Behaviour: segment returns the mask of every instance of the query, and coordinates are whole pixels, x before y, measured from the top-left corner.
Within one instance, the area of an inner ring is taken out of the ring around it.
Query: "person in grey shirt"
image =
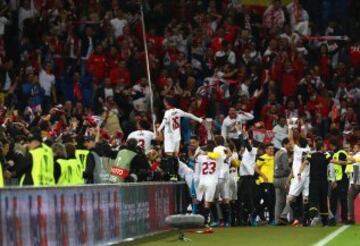
[[[282,141],[282,146],[280,150],[275,154],[274,177],[274,184],[276,197],[275,210],[275,224],[284,224],[280,217],[281,213],[285,210],[286,202],[286,197],[290,179],[291,171],[290,163],[291,163],[289,156],[292,150],[292,146],[288,138],[284,138]]]

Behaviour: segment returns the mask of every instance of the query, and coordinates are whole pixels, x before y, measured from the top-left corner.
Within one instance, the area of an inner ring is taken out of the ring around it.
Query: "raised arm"
[[[240,119],[243,121],[249,121],[254,119],[254,115],[250,113],[242,111],[240,111],[238,115],[239,115]]]
[[[182,117],[186,117],[196,121],[200,123],[204,122],[202,121],[204,120],[200,118],[190,113],[189,113],[182,111],[181,114]]]
[[[227,128],[226,121],[224,120],[221,127],[221,137],[222,135],[225,140],[227,139]]]
[[[296,145],[295,144],[293,134],[293,130],[291,126],[289,126],[288,129],[288,138],[292,146]]]

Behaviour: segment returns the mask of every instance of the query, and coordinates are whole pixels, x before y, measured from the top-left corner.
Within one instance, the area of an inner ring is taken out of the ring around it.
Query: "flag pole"
[[[150,106],[152,121],[152,125],[154,133],[156,133],[156,126],[155,128],[156,116],[154,110],[153,93],[151,80],[151,76],[149,63],[148,46],[147,48],[146,33],[145,24],[143,7],[143,3],[144,2],[140,1],[140,8],[142,27],[142,32],[144,45],[145,57],[146,63],[147,77],[150,93]]]

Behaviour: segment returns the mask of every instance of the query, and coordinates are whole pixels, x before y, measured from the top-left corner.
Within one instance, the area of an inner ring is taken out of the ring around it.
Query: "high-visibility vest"
[[[32,157],[32,169],[30,174],[32,178],[34,187],[35,186],[48,185],[53,185],[55,184],[54,173],[54,169],[52,151],[50,152],[49,150],[42,147],[40,147],[29,151]],[[20,185],[24,185],[23,184],[25,178],[25,175],[23,175],[20,181]]]
[[[89,150],[81,149],[77,149],[75,153],[76,157],[76,159],[80,162],[82,170],[82,172],[84,172],[86,168],[87,159],[90,152]]]
[[[342,165],[334,165],[335,176],[335,180],[338,181],[342,180],[343,174]],[[348,154],[344,150],[340,150],[334,154],[333,159],[335,160],[339,160],[339,155],[341,154],[345,154],[347,158]]]
[[[57,184],[62,185],[71,185],[71,176],[72,176],[74,171],[71,165],[69,165],[69,161],[67,160],[62,159],[58,159],[56,162],[60,165],[60,170],[61,170],[59,178],[57,182]]]
[[[2,166],[1,161],[0,163],[0,188],[4,187],[4,180]]]
[[[44,163],[46,166],[45,165],[46,174],[45,176],[47,180],[45,185],[55,185],[54,170],[54,156],[52,148],[47,145],[48,144],[42,143],[42,148],[44,152]]]
[[[79,160],[77,159],[70,159],[69,158],[68,163],[72,168],[73,172],[71,178],[71,184],[74,185],[79,185],[84,184],[84,182],[82,166]]]
[[[130,169],[130,165],[133,159],[136,155],[137,154],[133,151],[127,149],[123,149],[118,152],[117,158],[115,159],[114,163],[111,168],[110,173],[110,174],[118,179],[118,181],[123,181],[128,177]]]

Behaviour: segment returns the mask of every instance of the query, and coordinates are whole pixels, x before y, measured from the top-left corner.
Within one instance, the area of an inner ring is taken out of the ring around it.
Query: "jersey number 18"
[[[174,118],[173,116],[173,125],[172,123],[173,130],[175,130],[179,128],[180,126],[180,122],[179,121],[180,117],[179,116],[175,116]]]

